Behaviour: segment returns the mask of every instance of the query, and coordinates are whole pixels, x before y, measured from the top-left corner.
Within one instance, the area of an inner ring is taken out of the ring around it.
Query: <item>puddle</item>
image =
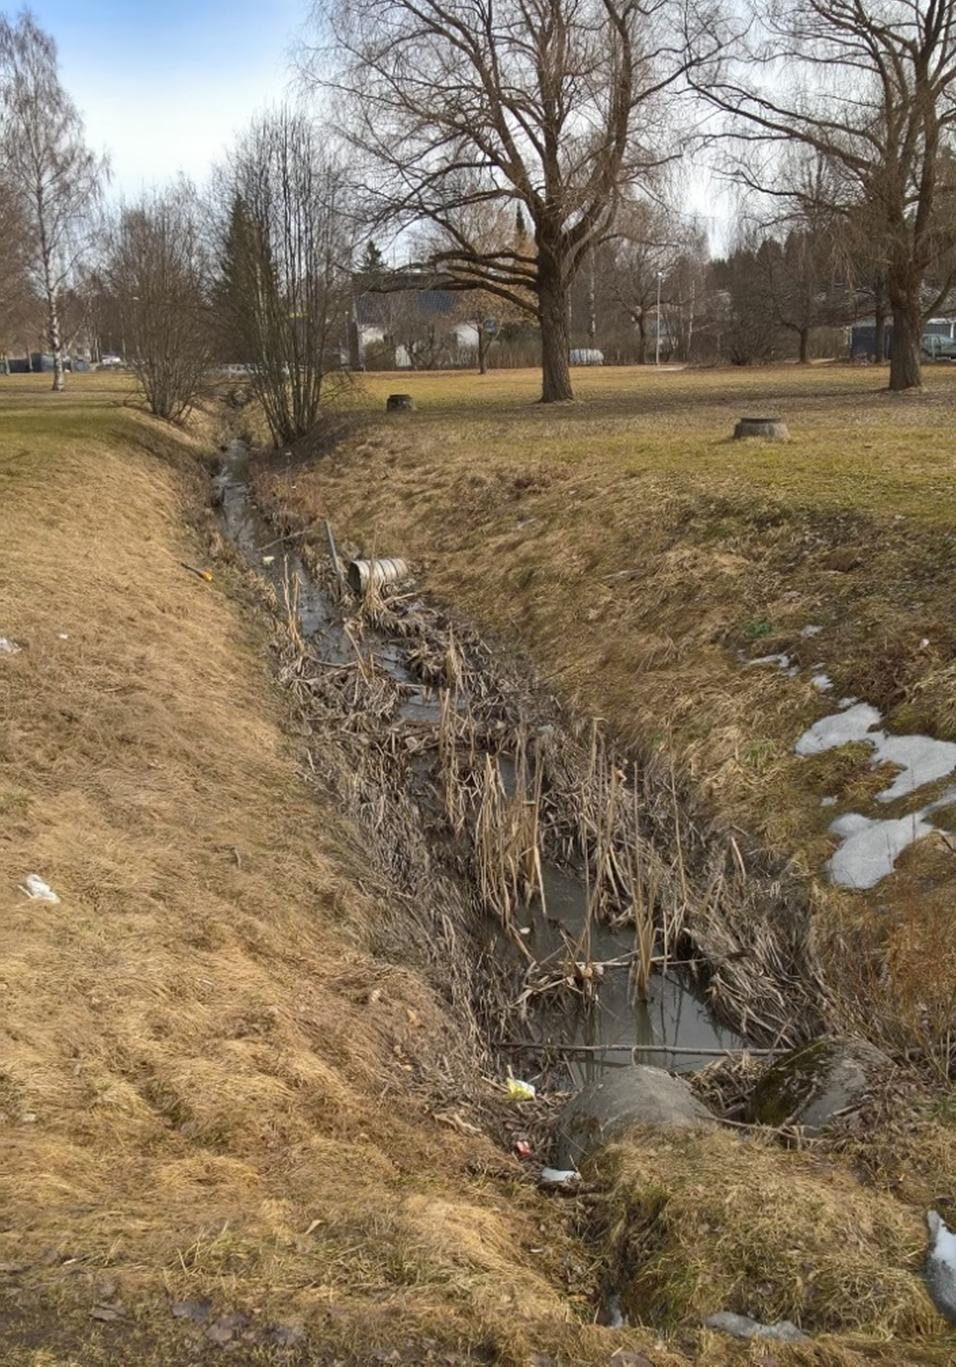
[[[652,975],[646,1002],[633,1002],[628,974],[634,937],[631,927],[616,931],[603,922],[592,925],[591,959],[606,964],[596,1003],[584,1010],[566,993],[548,993],[537,1001],[532,1021],[540,1043],[655,1047],[639,1055],[637,1060],[676,1071],[692,1071],[712,1061],[710,1054],[674,1053],[669,1050],[744,1048],[747,1041],[716,1024],[705,1003],[678,977],[678,969]],[[289,541],[280,541],[253,502],[248,485],[248,450],[236,441],[226,451],[222,473],[216,479],[224,530],[254,570],[274,586],[280,604],[287,604],[287,582],[297,583],[300,628],[328,663],[351,663],[356,651],[343,630],[335,600],[316,583]],[[567,942],[577,943],[584,927],[587,895],[583,879],[546,861],[542,868],[545,902],[535,901],[518,916],[527,948],[545,969],[559,973],[567,957]],[[437,693],[418,679],[409,664],[407,646],[366,627],[361,644],[402,693],[394,718],[416,730],[439,725],[441,710]],[[567,1060],[577,1086],[609,1069],[631,1065],[631,1054],[625,1052]],[[509,796],[515,795],[515,764],[506,756],[498,756],[502,785]],[[409,784],[424,789],[428,781],[427,762],[419,756],[410,769]],[[517,953],[495,923],[492,938],[496,953]],[[467,706],[467,698],[458,698],[459,707]]]
[[[746,1040],[716,1023],[705,1002],[696,996],[673,968],[667,973],[654,972],[649,982],[646,1001],[634,1001],[631,990],[630,966],[635,934],[630,926],[617,931],[603,923],[591,925],[591,958],[605,965],[597,999],[588,1011],[568,1009],[566,1001],[545,1001],[539,1011],[541,1042],[583,1045],[643,1046],[636,1060],[676,1072],[698,1070],[713,1061],[709,1053],[696,1054],[692,1050],[737,1049],[746,1047]],[[517,917],[519,926],[529,929],[525,941],[537,960],[558,970],[567,956],[566,940],[577,944],[585,927],[586,893],[582,879],[546,862],[542,869],[546,909],[537,901]],[[631,1066],[632,1056],[627,1052],[568,1057],[568,1066],[577,1087],[611,1069]]]
[[[814,756],[851,742],[866,742],[873,750],[873,767],[888,762],[900,769],[890,784],[875,796],[878,803],[890,803],[956,772],[956,744],[920,735],[892,735],[877,727],[883,716],[875,707],[846,698],[844,710],[820,719],[800,737],[794,749],[799,756]],[[877,819],[851,812],[836,819],[828,829],[842,840],[840,846],[828,862],[827,870],[832,882],[858,890],[872,887],[891,873],[901,852],[937,828],[926,818],[956,801],[956,788],[916,812],[900,818]]]

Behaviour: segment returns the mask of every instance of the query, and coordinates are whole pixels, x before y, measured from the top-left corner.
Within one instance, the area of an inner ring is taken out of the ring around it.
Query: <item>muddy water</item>
[[[635,1059],[674,1071],[690,1071],[704,1066],[712,1056],[694,1051],[744,1047],[744,1040],[715,1021],[705,1004],[679,976],[679,970],[653,974],[645,1001],[635,1001],[631,992],[629,967],[633,946],[633,931],[596,923],[591,928],[591,958],[604,966],[596,1002],[586,1008],[567,993],[549,993],[536,1002],[525,1034],[542,1044],[599,1047],[566,1060],[573,1083],[578,1086],[607,1070],[632,1064],[631,1049],[638,1048]],[[295,550],[294,539],[282,540],[252,501],[248,479],[248,450],[238,441],[229,447],[215,484],[224,530],[252,568],[273,585],[280,605],[295,601],[301,630],[319,659],[331,665],[353,663],[356,651],[345,633],[335,599],[316,582]],[[546,862],[543,867],[544,904],[532,902],[518,921],[526,946],[547,973],[559,975],[570,946],[578,942],[585,928],[587,893],[583,878]],[[439,725],[440,707],[436,694],[418,680],[408,662],[406,642],[389,638],[365,627],[362,645],[403,693],[397,719],[416,731]],[[489,923],[486,942],[496,955],[516,953],[497,926]],[[507,759],[500,760],[504,787],[513,786],[513,772]],[[625,1046],[620,1052],[600,1052],[602,1046]]]

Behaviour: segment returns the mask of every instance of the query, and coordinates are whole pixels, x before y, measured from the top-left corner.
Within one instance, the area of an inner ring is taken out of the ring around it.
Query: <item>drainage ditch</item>
[[[566,1090],[636,1061],[678,1072],[699,1070],[720,1053],[752,1046],[786,1047],[813,1037],[826,1027],[828,997],[811,945],[808,911],[792,888],[745,853],[737,836],[708,826],[690,808],[662,756],[638,766],[596,724],[569,716],[528,670],[496,651],[474,630],[413,592],[374,590],[359,600],[334,572],[332,559],[301,535],[291,516],[268,520],[253,501],[247,446],[233,441],[214,484],[223,534],[271,591],[287,627],[280,677],[293,692],[311,738],[310,763],[368,835],[383,873],[402,891],[405,905],[390,924],[396,943],[427,958],[485,1062]]]

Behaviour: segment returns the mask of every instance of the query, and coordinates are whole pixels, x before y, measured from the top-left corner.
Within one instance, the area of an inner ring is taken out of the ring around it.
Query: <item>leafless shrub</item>
[[[341,370],[344,359],[343,342],[350,283],[350,246],[346,223],[342,172],[327,148],[328,139],[305,114],[284,107],[259,120],[240,143],[219,179],[222,267],[218,295],[224,326],[224,341],[238,350],[235,359],[249,365],[253,385],[276,444],[291,442],[311,431],[317,423],[328,373]]]
[[[173,421],[183,418],[207,385],[211,351],[209,307],[206,291],[209,263],[202,240],[194,192],[185,181],[170,191],[153,194],[122,211],[110,253],[108,271],[109,287],[127,344],[127,359],[140,384],[148,407],[156,416]]]

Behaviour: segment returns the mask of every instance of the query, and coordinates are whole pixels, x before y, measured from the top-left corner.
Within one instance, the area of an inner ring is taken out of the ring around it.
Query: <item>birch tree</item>
[[[53,390],[64,389],[64,372],[61,297],[90,238],[91,219],[106,173],[106,164],[86,147],[82,119],[60,81],[55,41],[40,28],[27,10],[13,23],[0,15],[0,172],[15,195],[26,225],[33,273],[46,308],[48,341],[53,360]]]

